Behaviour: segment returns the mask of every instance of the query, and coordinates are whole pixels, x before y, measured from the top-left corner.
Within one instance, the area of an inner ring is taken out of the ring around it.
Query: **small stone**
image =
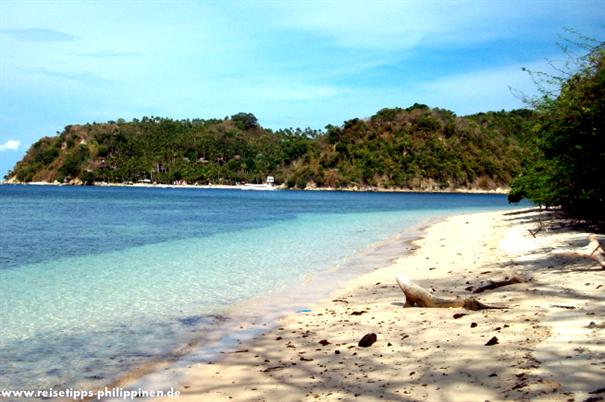
[[[498,338],[495,336],[494,336],[484,345],[486,346],[490,346],[494,345],[499,344]]]
[[[370,346],[377,341],[377,337],[375,333],[370,333],[365,335],[364,335],[357,345],[360,347],[368,347]]]

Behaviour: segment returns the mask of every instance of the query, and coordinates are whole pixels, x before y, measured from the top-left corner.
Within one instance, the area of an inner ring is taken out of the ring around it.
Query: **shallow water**
[[[248,191],[228,190],[0,186],[0,389],[39,389],[102,384],[126,371],[163,355],[185,343],[200,337],[200,331],[224,320],[230,308],[247,300],[294,289],[313,273],[336,272],[332,279],[369,270],[402,251],[401,234],[424,220],[447,214],[509,208],[505,196],[448,194]],[[399,241],[376,243],[388,238]]]

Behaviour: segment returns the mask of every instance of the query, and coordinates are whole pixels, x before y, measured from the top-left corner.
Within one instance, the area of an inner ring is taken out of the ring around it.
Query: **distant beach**
[[[426,188],[414,188],[410,189],[355,186],[339,187],[308,187],[302,190],[298,189],[289,189],[283,185],[253,184],[235,184],[231,185],[221,184],[207,184],[203,185],[193,184],[164,184],[142,183],[117,183],[95,182],[93,186],[102,187],[151,188],[172,188],[195,189],[243,190],[259,190],[263,191],[280,190],[305,191],[336,191],[359,192],[391,192],[414,193],[439,193],[478,194],[498,194],[503,195],[508,194],[510,188],[496,188],[492,190],[473,188],[440,188],[436,187]],[[56,182],[33,182],[23,183],[6,181],[0,184],[13,185],[52,186],[78,186],[81,184],[64,184]]]

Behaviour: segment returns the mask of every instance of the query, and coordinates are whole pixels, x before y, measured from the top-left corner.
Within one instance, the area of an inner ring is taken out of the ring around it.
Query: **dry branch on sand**
[[[481,286],[478,287],[471,292],[475,294],[483,292],[487,290],[490,290],[513,284],[521,283],[525,281],[520,278],[516,276],[503,280],[499,281],[494,281],[490,280]]]
[[[407,276],[401,274],[396,277],[397,283],[403,292],[406,298],[404,307],[410,307],[415,306],[420,307],[439,308],[460,307],[474,311],[488,309],[503,309],[507,307],[492,306],[484,304],[472,297],[466,298],[457,298],[453,299],[447,298],[443,298],[435,296],[425,289],[412,283]]]

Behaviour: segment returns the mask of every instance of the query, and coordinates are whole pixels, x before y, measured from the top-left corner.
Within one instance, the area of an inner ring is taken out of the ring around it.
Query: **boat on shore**
[[[245,190],[259,190],[263,191],[272,190],[277,190],[275,189],[277,188],[270,184],[254,184],[248,183],[239,187],[240,189]]]

